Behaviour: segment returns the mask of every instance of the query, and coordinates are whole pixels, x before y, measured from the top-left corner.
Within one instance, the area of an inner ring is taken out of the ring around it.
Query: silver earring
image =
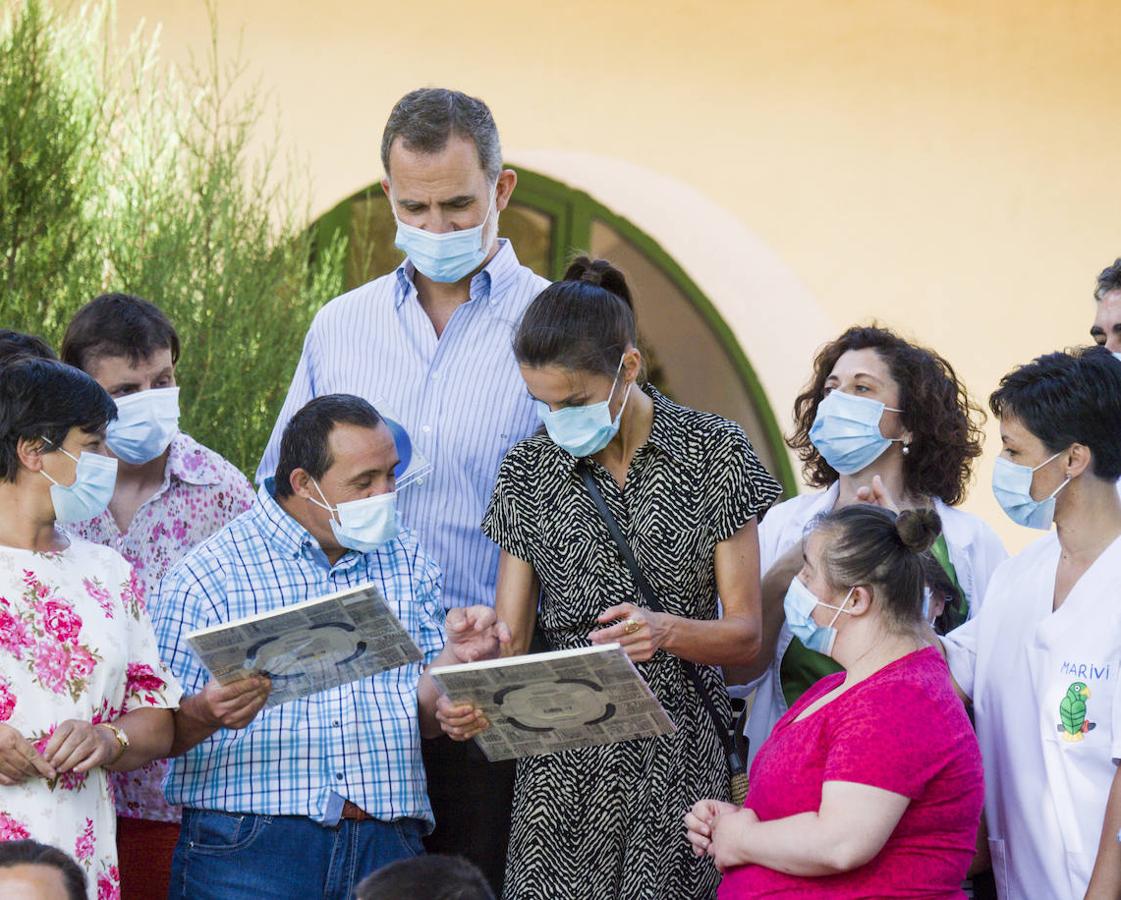
[[[905,456],[909,455],[910,450],[909,449],[909,443],[903,443],[902,448],[902,454]]]

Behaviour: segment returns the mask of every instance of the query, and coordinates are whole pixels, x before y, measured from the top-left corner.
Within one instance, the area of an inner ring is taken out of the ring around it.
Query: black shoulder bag
[[[748,776],[746,770],[746,745],[737,747],[736,743],[722,719],[694,663],[678,658],[683,670],[693,686],[712,721],[722,742],[728,764],[732,802],[738,806],[743,804],[748,786]],[[580,476],[633,578],[650,609],[658,614],[665,612],[652,587],[639,568],[638,563],[628,543],[597,485],[590,467],[581,461],[577,467]],[[742,735],[742,723],[736,720],[735,730]]]

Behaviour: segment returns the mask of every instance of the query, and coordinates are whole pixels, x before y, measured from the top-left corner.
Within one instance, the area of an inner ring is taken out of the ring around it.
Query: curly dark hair
[[[824,384],[840,357],[850,350],[873,349],[886,364],[900,390],[901,422],[913,437],[902,468],[907,492],[939,499],[951,506],[963,501],[971,476],[973,460],[982,454],[984,411],[972,402],[949,362],[935,352],[906,341],[888,329],[874,323],[870,326],[854,326],[819,350],[813,364],[813,377],[794,403],[795,430],[787,439],[787,445],[796,451],[803,465],[803,476],[808,484],[821,488],[830,486],[840,477],[814,447],[808,436],[824,393]]]

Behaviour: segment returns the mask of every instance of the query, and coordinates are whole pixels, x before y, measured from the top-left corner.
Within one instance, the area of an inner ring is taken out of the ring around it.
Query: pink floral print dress
[[[162,487],[139,508],[125,533],[120,530],[108,509],[93,519],[69,527],[81,538],[116,549],[132,565],[150,601],[154,601],[161,578],[192,549],[253,505],[256,493],[243,474],[221,456],[180,431],[171,443]],[[156,821],[179,822],[180,810],[165,801],[162,786],[168,763],[159,759],[140,770],[110,774],[118,815]]]
[[[111,723],[127,712],[144,707],[175,708],[183,692],[161,661],[144,601],[143,588],[128,563],[113,550],[70,537],[70,546],[62,552],[42,553],[0,546],[0,722],[13,727],[42,751],[59,723],[71,719]],[[86,774],[64,773],[52,782],[37,777],[15,786],[0,786],[0,841],[29,838],[57,847],[72,855],[86,871],[90,897],[105,900],[119,899],[119,879],[116,862],[116,819],[106,771],[99,768]]]

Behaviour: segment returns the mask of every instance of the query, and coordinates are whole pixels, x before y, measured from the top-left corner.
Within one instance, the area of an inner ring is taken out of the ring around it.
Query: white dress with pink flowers
[[[140,586],[128,563],[111,549],[73,538],[65,551],[46,554],[0,546],[0,721],[14,728],[42,750],[59,723],[71,719],[110,723],[125,713],[143,707],[175,708],[182,690],[161,662]],[[58,847],[75,857],[86,872],[91,899],[119,898],[115,837],[115,814],[105,771],[97,768],[87,775],[64,774],[52,783],[37,777],[14,787],[0,786],[0,840],[29,838]]]

